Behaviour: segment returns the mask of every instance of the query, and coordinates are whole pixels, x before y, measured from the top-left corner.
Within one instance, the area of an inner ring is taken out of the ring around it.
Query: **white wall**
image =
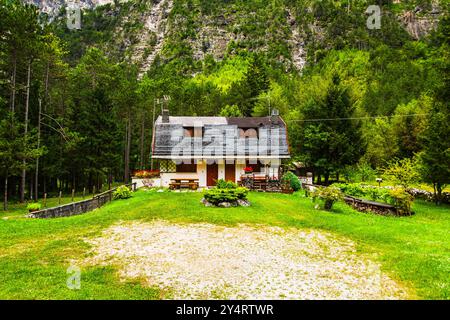
[[[206,164],[206,162],[201,162],[197,164],[197,170],[199,181],[199,186],[202,187],[206,187],[207,183]]]
[[[218,177],[219,181],[221,179],[225,179],[225,165],[224,161],[221,161],[218,165]]]
[[[207,163],[203,162],[197,164],[197,173],[161,173],[161,187],[169,187],[171,180],[172,179],[181,178],[194,179],[198,179],[199,181],[199,186],[201,187],[205,187],[206,185],[206,164]]]
[[[236,173],[235,179],[236,183],[239,182],[241,177],[244,173],[245,163],[236,163],[235,175]]]

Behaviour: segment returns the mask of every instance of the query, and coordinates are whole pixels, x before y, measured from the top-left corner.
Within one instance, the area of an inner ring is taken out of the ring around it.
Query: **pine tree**
[[[423,145],[423,150],[420,154],[419,158],[421,161],[422,176],[425,181],[433,184],[436,202],[440,203],[442,196],[442,191],[445,185],[450,183],[450,141],[448,138],[450,135],[450,113],[448,109],[448,105],[442,105],[436,104],[433,111],[429,116],[428,125],[422,137]]]
[[[348,91],[341,83],[338,75],[334,74],[325,97],[318,101],[310,101],[303,111],[306,120],[303,133],[303,146],[304,160],[317,169],[319,174],[323,174],[325,178],[325,183],[328,183],[329,177],[332,172],[338,173],[345,166],[357,163],[364,151],[364,144],[361,137],[360,124],[349,119],[353,116],[354,110],[354,105],[351,100]]]

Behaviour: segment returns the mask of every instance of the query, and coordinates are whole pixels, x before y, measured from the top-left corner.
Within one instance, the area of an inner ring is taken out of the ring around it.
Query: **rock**
[[[230,208],[231,206],[232,205],[228,202],[223,202],[221,203],[220,204],[219,202],[218,207],[226,208]]]
[[[160,189],[156,192],[160,193],[164,192],[164,189]]]
[[[204,198],[201,200],[202,205],[203,204],[207,207],[211,207],[214,205],[208,201]]]
[[[237,200],[237,204],[240,206],[245,207],[249,207],[251,205],[249,201],[248,200],[244,200],[241,199]]]

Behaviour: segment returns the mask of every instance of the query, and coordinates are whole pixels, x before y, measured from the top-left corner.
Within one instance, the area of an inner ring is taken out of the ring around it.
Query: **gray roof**
[[[188,158],[228,158],[233,157],[237,158],[250,157],[260,153],[260,158],[289,158],[289,150],[286,125],[279,116],[271,117],[236,118],[218,117],[169,117],[169,123],[163,123],[161,115],[155,122],[155,132],[153,138],[153,157],[163,159]],[[239,129],[249,129],[250,127],[258,130],[258,138],[239,138]],[[184,128],[193,128],[191,127],[201,128],[203,137],[184,137]]]

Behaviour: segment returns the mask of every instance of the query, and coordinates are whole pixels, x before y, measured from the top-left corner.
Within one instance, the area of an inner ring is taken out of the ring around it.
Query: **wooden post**
[[[95,195],[96,191],[96,187],[94,184],[93,189],[93,198]]]
[[[74,197],[75,189],[72,189],[72,202],[74,202]]]
[[[86,189],[84,186],[83,191],[83,196],[82,196],[84,200],[85,196]]]
[[[62,191],[59,191],[58,203],[60,206],[61,202]]]
[[[44,193],[44,196],[43,203],[45,209],[47,206],[46,201],[47,203],[47,193]]]

